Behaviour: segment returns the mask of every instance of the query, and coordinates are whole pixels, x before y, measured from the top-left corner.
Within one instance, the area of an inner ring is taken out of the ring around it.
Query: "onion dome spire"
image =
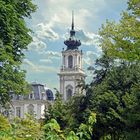
[[[67,50],[69,50],[72,49],[70,50],[77,49],[79,48],[77,47],[81,45],[81,44],[80,40],[77,40],[75,36],[74,23],[74,13],[72,10],[72,23],[70,33],[70,38],[68,40],[64,41],[64,43],[67,47]]]
[[[72,30],[74,30],[74,11],[72,11]]]
[[[72,24],[70,33],[70,37],[75,36],[74,23],[74,12],[72,10]]]

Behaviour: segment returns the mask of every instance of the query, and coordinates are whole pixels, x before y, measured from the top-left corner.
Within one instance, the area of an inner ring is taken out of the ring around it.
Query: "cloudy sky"
[[[101,50],[98,45],[99,45],[98,39],[99,35],[98,36],[98,31],[102,24],[105,23],[106,19],[118,21],[120,19],[120,15],[121,11],[126,9],[127,5],[127,0],[35,0],[33,1],[38,7],[37,11],[33,14],[31,19],[26,20],[27,26],[31,28],[33,32],[32,35],[33,41],[28,47],[28,51],[25,52],[26,58],[24,59],[23,68],[27,71],[26,78],[28,82],[33,82],[35,81],[40,83],[45,84],[51,89],[55,88],[59,88],[59,79],[57,75],[59,71],[61,64],[61,54],[62,48],[66,48],[63,42],[68,37],[71,24],[71,16],[72,10],[74,10],[75,20],[75,27],[77,31],[76,34],[77,38],[81,40],[82,44],[81,48],[84,54],[84,58],[83,62],[84,64],[84,68],[87,74],[87,83],[91,80],[90,72],[87,71],[87,67],[94,65],[95,59],[101,56]]]

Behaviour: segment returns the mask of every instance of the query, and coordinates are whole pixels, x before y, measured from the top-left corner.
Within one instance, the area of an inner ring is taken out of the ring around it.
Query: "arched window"
[[[34,107],[31,103],[28,107],[28,114],[33,115],[34,113]]]
[[[67,92],[67,100],[71,98],[70,97],[72,96],[72,89],[68,89]]]
[[[72,68],[73,66],[73,56],[71,55],[69,56],[68,57],[68,68]]]
[[[67,85],[66,90],[66,98],[67,100],[71,98],[70,97],[72,96],[73,87],[71,85]]]

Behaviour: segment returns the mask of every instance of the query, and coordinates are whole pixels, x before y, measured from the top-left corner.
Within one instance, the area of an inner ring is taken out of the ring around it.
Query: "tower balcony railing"
[[[70,68],[65,66],[61,66],[60,72],[70,72],[68,71],[73,72],[71,71],[76,72],[83,72],[83,70],[78,66],[77,66]]]

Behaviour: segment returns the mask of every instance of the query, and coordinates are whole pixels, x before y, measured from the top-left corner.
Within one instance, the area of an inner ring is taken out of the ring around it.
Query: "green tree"
[[[1,105],[5,105],[5,103],[10,101],[9,91],[10,92],[11,91],[17,94],[22,93],[24,93],[27,88],[26,86],[27,84],[25,81],[25,71],[21,70],[20,66],[24,57],[24,55],[23,50],[27,49],[27,45],[32,41],[32,39],[28,32],[32,31],[26,27],[25,18],[29,18],[31,17],[31,13],[35,11],[36,7],[32,2],[31,0],[19,0],[21,1],[15,0],[0,0],[0,103]]]
[[[96,112],[97,114],[97,122],[94,127],[94,133],[95,139],[105,138],[106,136],[113,140],[122,139],[126,138],[127,140],[127,134],[131,132],[132,134],[139,133],[140,118],[139,107],[139,94],[140,74],[140,63],[138,62],[127,62],[119,60],[111,59],[107,56],[104,54],[102,58],[98,60],[97,61],[98,69],[94,71],[96,76],[95,76],[93,81],[86,94],[88,101],[88,106],[90,110]]]
[[[55,119],[52,119],[48,121],[49,122],[44,125],[45,137],[46,140],[55,140],[53,139],[60,140],[65,140],[65,138],[64,134],[62,130],[59,129],[61,129],[59,125]]]
[[[67,101],[66,102],[62,100],[62,98],[61,94],[57,91],[56,96],[56,98],[53,104],[50,104],[47,110],[46,109],[45,118],[46,122],[47,122],[51,119],[55,119],[58,123],[60,125],[61,129],[66,131],[69,132],[70,130],[77,131],[77,128],[78,130],[81,123],[86,123],[90,114],[90,109],[89,111],[86,105],[86,99],[85,101],[86,96],[82,94],[78,94],[78,93],[74,96],[72,97]]]
[[[76,132],[72,130],[68,131],[70,132],[65,133],[65,130],[61,130],[60,126],[59,125],[55,119],[53,119],[49,120],[47,124],[44,125],[45,137],[46,140],[55,140],[53,139],[62,140],[90,140],[91,138],[93,127],[96,122],[96,115],[95,113],[91,113],[89,117],[87,122],[84,124],[85,123],[80,124],[80,125],[77,132]]]
[[[5,116],[0,115],[0,139],[3,140],[40,140],[44,138],[44,133],[41,125],[37,120],[32,117],[33,116],[27,115],[28,116],[24,119],[20,118],[15,118],[14,120],[10,120],[13,122],[10,123],[7,118],[3,117]]]
[[[86,96],[82,94],[78,94],[78,93],[70,99],[65,103],[66,105],[67,112],[66,114],[67,124],[66,128],[67,126],[67,131],[72,130],[77,131],[77,128],[78,130],[81,123],[85,123],[88,122],[88,118],[91,112],[88,108],[87,106],[86,99],[85,100]]]
[[[53,104],[49,106],[48,110],[46,110],[46,116],[45,114],[46,123],[47,123],[52,119],[54,118],[58,123],[60,125],[60,129],[64,131],[68,136],[73,135],[73,132],[72,132],[69,134],[70,131],[73,131],[78,133],[80,129],[82,131],[83,131],[82,129],[86,124],[86,126],[85,130],[87,128],[87,124],[89,117],[89,116],[91,113],[92,112],[88,109],[86,101],[88,101],[84,98],[86,98],[86,96],[82,94],[78,94],[78,93],[67,101],[65,103],[62,99],[61,95],[57,90],[56,98]],[[83,124],[80,128],[78,127],[82,124]],[[92,136],[90,135],[89,135],[90,137]],[[88,134],[88,131],[87,132]]]
[[[65,130],[61,130],[60,126],[56,120],[54,119],[49,120],[45,125],[41,125],[33,116],[27,115],[27,117],[23,119],[21,118],[16,118],[10,123],[4,116],[0,115],[0,139],[3,140],[56,140],[89,140],[91,139],[90,135],[92,134],[93,127],[96,122],[96,114],[92,112],[88,118],[88,121],[84,124],[85,123],[80,124],[80,125],[77,132],[70,130],[70,131],[66,133]]]
[[[120,23],[111,22],[107,21],[105,25],[102,25],[102,27],[99,33],[100,33],[101,37],[101,48],[102,46],[103,50],[106,50],[107,54],[107,55],[117,58],[124,59],[129,61],[140,60],[140,5],[139,0],[128,0],[128,9],[122,13],[122,16],[120,21],[118,22]]]
[[[100,42],[101,40],[101,46],[103,50],[103,55],[100,59],[96,61],[98,68],[94,72],[95,75],[91,84],[86,94],[88,102],[89,109],[97,113],[97,122],[94,128],[95,139],[105,138],[112,139],[133,139],[139,139],[140,137],[139,133],[140,131],[139,127],[140,123],[140,115],[139,111],[140,105],[139,91],[140,91],[139,87],[140,81],[140,65],[139,61],[140,57],[140,47],[139,49],[140,43],[140,4],[139,0],[128,0],[128,9],[122,13],[122,17],[119,23],[111,22],[107,20],[106,24],[102,26],[99,32],[101,37]]]
[[[33,116],[27,115],[26,118],[22,119],[24,118],[15,118],[13,122],[11,123],[12,127],[12,132],[13,138],[24,140],[36,140],[43,139],[43,134],[44,136],[43,130],[41,125],[42,124],[37,121],[39,120],[36,120]]]
[[[12,128],[9,122],[4,116],[0,114],[0,139],[3,140],[12,140],[11,135],[10,137],[11,128]]]
[[[66,127],[67,123],[67,116],[66,118],[67,114],[67,109],[65,103],[63,102],[61,94],[56,90],[56,95],[55,95],[56,97],[54,103],[49,105],[47,110],[45,112],[45,118],[46,122],[47,122],[52,119],[55,119],[58,123],[60,125],[61,129],[64,129]]]

